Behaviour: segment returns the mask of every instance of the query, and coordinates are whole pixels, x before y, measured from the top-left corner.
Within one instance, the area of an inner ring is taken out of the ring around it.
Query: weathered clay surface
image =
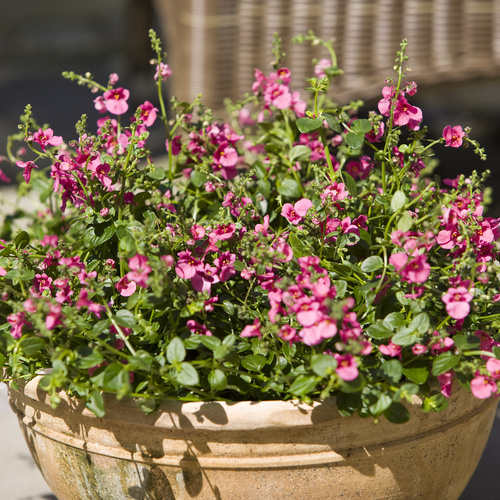
[[[118,401],[112,397],[106,400],[107,416],[100,420],[79,402],[62,394],[62,401],[56,411],[52,409],[45,394],[38,387],[36,378],[19,391],[10,390],[11,406],[17,414],[30,449],[47,482],[59,500],[188,499],[329,499],[457,499],[471,477],[483,451],[493,422],[497,401],[479,401],[463,390],[456,391],[448,409],[441,413],[423,414],[415,401],[410,423],[395,425],[383,420],[379,423],[357,417],[343,418],[337,413],[334,400],[312,406],[291,402],[191,403],[165,402],[159,412],[147,417],[132,401]]]

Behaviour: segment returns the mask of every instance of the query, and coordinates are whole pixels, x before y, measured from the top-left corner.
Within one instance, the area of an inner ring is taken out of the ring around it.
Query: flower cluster
[[[162,398],[248,400],[300,398],[306,401],[336,395],[339,411],[401,422],[410,418],[404,401],[419,393],[426,411],[443,409],[458,383],[481,399],[500,393],[500,291],[498,282],[500,221],[484,215],[484,175],[440,181],[430,175],[433,148],[470,146],[485,156],[466,128],[448,125],[439,139],[427,140],[422,111],[410,102],[417,89],[415,82],[405,82],[406,41],[398,54],[395,81],[387,80],[377,109],[364,118],[357,117],[359,103],[339,107],[326,96],[331,81],[338,73],[333,45],[310,34],[296,39],[325,47],[331,56],[317,62],[308,95],[291,90],[292,74],[279,60],[269,73],[257,71],[248,97],[228,107],[228,121],[218,119],[197,100],[191,105],[173,99],[168,115],[161,91],[172,70],[164,62],[159,40],[152,32],[154,79],[158,90],[158,103],[146,101],[131,112],[129,91],[118,86],[119,76],[111,73],[107,85],[100,85],[89,75],[65,74],[98,94],[93,105],[102,114],[93,133],[82,116],[75,140],[66,141],[50,128],[37,126],[28,106],[20,132],[9,141],[24,141],[33,156],[21,150],[10,158],[22,171],[21,193],[39,193],[41,204],[33,214],[23,207],[4,219],[0,249],[0,357],[5,380],[28,379],[45,370],[41,384],[56,404],[61,387],[79,397],[98,415],[104,414],[102,391],[133,397],[149,412]],[[166,129],[165,150],[155,159],[148,147],[149,131],[158,123]]]

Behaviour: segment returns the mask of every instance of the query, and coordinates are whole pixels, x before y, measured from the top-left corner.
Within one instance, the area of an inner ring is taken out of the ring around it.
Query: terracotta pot
[[[457,499],[473,474],[487,441],[498,401],[479,401],[463,390],[457,390],[447,410],[440,413],[425,414],[420,411],[418,400],[411,408],[412,417],[409,423],[398,425],[383,420],[379,424],[356,416],[344,418],[337,413],[334,399],[311,406],[291,402],[191,403],[165,402],[155,414],[146,417],[131,401],[118,401],[113,397],[106,398],[107,413],[105,418],[98,418],[79,401],[61,394],[62,403],[54,410],[35,379],[17,391],[9,389],[11,406],[17,414],[30,449],[47,482],[59,500],[84,499],[198,499],[342,499]]]

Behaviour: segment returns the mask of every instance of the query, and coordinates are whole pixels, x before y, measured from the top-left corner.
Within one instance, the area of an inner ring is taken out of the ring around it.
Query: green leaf
[[[360,373],[356,379],[351,381],[347,381],[341,380],[340,383],[340,388],[342,392],[349,393],[353,393],[360,392],[364,388],[366,384],[366,380],[362,374]]]
[[[190,174],[190,178],[194,186],[199,187],[201,187],[206,182],[206,178],[207,178],[205,174],[195,169],[193,169]]]
[[[224,390],[227,386],[227,378],[225,374],[222,370],[218,369],[213,369],[208,375],[208,380],[211,387],[216,390],[220,391]]]
[[[155,167],[153,171],[148,172],[148,177],[149,177],[156,180],[161,180],[165,179],[166,175],[165,169],[161,167]]]
[[[19,249],[25,248],[29,243],[30,242],[30,238],[29,234],[25,231],[22,231],[18,233],[14,239],[14,245]]]
[[[373,416],[377,416],[381,414],[391,406],[392,400],[390,396],[388,394],[382,393],[379,397],[377,401],[369,407],[370,411],[370,412]]]
[[[429,412],[432,411],[437,412],[442,411],[447,408],[450,399],[446,397],[442,394],[435,394],[434,396],[428,397],[423,400],[422,410],[425,412]]]
[[[128,387],[129,383],[129,372],[122,363],[114,362],[106,367],[103,371],[92,377],[91,380],[96,385],[102,387],[103,391],[114,393],[119,393]]]
[[[116,313],[115,318],[115,319],[119,326],[130,328],[132,328],[136,326],[137,322],[135,317],[132,312],[126,309],[121,309]]]
[[[494,346],[492,349],[492,351],[496,359],[500,359],[500,346]]]
[[[405,193],[401,190],[397,190],[394,194],[391,201],[391,207],[393,211],[397,211],[403,209],[407,202],[407,199]]]
[[[316,377],[314,376],[299,375],[293,382],[289,388],[289,392],[295,395],[300,396],[307,394],[313,391],[316,386]]]
[[[311,153],[311,149],[308,146],[304,145],[298,145],[293,147],[290,151],[289,156],[290,161],[295,161],[300,159],[305,160],[309,159]]]
[[[453,336],[454,345],[460,349],[466,350],[471,349],[475,349],[479,347],[481,342],[477,336],[473,335],[462,335],[458,334]]]
[[[280,195],[292,198],[298,198],[300,195],[300,190],[299,186],[295,180],[291,178],[285,178],[280,184],[277,189]]]
[[[395,334],[391,339],[394,344],[402,346],[407,346],[415,344],[419,340],[419,336],[414,333],[410,328],[403,328]]]
[[[398,382],[401,378],[403,374],[403,367],[400,361],[396,359],[391,359],[393,360],[388,360],[384,362],[381,366],[381,370],[388,378],[393,380],[394,382]]]
[[[394,328],[398,328],[403,326],[406,324],[406,320],[403,314],[395,312],[391,313],[384,318],[385,323],[390,325]]]
[[[242,366],[248,370],[256,372],[260,372],[265,365],[267,360],[264,356],[256,354],[252,354],[244,357],[241,361]]]
[[[21,274],[19,270],[15,269],[9,271],[4,275],[4,279],[15,280],[20,278]]]
[[[109,240],[115,233],[115,226],[112,224],[105,226],[101,225],[93,226],[88,227],[83,237],[85,246],[90,249],[94,248]]]
[[[344,179],[345,183],[346,186],[349,193],[352,197],[356,197],[358,189],[357,188],[356,182],[354,179],[350,174],[346,172],[342,172],[342,175]]]
[[[199,376],[195,368],[191,364],[186,362],[182,362],[180,366],[180,371],[176,373],[175,377],[178,382],[183,385],[190,386],[194,386],[199,384]]]
[[[93,412],[96,416],[100,418],[104,417],[105,413],[104,403],[102,395],[100,391],[95,390],[90,393],[89,399],[86,403],[86,407]]]
[[[142,350],[138,350],[134,356],[129,359],[129,366],[132,371],[141,370],[145,371],[150,372],[154,362],[154,358],[149,352]]]
[[[334,373],[337,366],[337,361],[331,355],[325,354],[315,354],[311,359],[311,368],[315,374],[321,377],[327,377]]]
[[[45,340],[43,338],[37,337],[24,336],[20,339],[19,344],[24,355],[30,356],[39,352],[43,348],[45,344]]]
[[[20,281],[31,281],[34,279],[35,275],[35,274],[34,270],[30,269],[25,272],[19,277]]]
[[[387,324],[382,320],[376,320],[378,321],[367,328],[366,333],[371,337],[377,339],[385,339],[391,337],[393,333],[391,326]]]
[[[82,357],[78,360],[78,366],[83,369],[88,369],[98,365],[103,362],[103,357],[101,353],[94,349],[91,353],[86,356]]]
[[[365,134],[371,131],[373,126],[369,119],[356,119],[351,123],[351,128],[356,132]]]
[[[291,246],[293,251],[294,257],[299,258],[309,254],[308,250],[304,243],[304,240],[300,239],[295,233],[292,233],[289,237],[288,241]]]
[[[430,319],[427,313],[423,312],[417,315],[410,323],[409,328],[419,333],[424,334],[428,332],[430,325]]]
[[[178,337],[173,338],[168,345],[166,353],[168,362],[172,364],[183,362],[186,356],[186,351],[183,341]]]
[[[234,315],[235,311],[235,307],[233,303],[229,301],[225,301],[222,303],[222,307],[225,312],[229,315],[231,316]]]
[[[434,359],[432,369],[432,373],[434,376],[438,376],[451,370],[460,362],[461,356],[452,354],[453,352],[449,351],[439,355],[438,357]]]
[[[363,272],[368,273],[374,272],[383,267],[383,261],[381,257],[379,256],[371,256],[366,259],[363,262],[360,267]]]
[[[384,411],[384,415],[391,423],[399,424],[407,422],[410,418],[410,414],[408,409],[402,403],[398,402],[393,402],[388,409]]]
[[[201,343],[206,347],[211,350],[214,351],[221,345],[221,341],[218,337],[202,335],[200,338]]]
[[[315,130],[321,127],[324,117],[320,116],[313,119],[308,117],[304,117],[297,119],[296,123],[298,130],[302,133],[307,133]]]
[[[330,128],[334,131],[338,133],[342,133],[342,129],[340,125],[339,120],[333,116],[329,114],[324,114],[323,116],[327,123]]]
[[[429,375],[429,370],[425,363],[417,361],[408,366],[403,367],[403,375],[411,381],[416,384],[420,385],[424,384],[427,380]]]
[[[350,132],[346,134],[346,141],[349,146],[354,149],[356,149],[360,148],[364,141],[365,137],[364,133],[360,132],[356,133],[354,132]]]
[[[413,224],[413,219],[410,213],[411,212],[405,211],[401,217],[398,221],[397,225],[397,229],[401,231],[406,232],[410,230]]]

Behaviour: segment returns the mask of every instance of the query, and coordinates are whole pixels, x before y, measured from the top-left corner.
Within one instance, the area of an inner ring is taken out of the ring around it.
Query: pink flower
[[[168,65],[161,62],[156,66],[156,71],[154,76],[154,80],[156,81],[160,78],[164,81],[166,81],[167,77],[171,76],[172,72],[172,71]]]
[[[242,337],[253,337],[255,336],[262,337],[262,335],[260,331],[261,324],[259,320],[255,319],[253,323],[253,324],[245,326],[240,335]]]
[[[461,126],[456,126],[452,127],[449,125],[443,129],[442,137],[446,140],[446,147],[450,146],[456,148],[460,147],[463,142],[463,138],[466,134],[463,131]]]
[[[331,67],[332,65],[332,60],[325,58],[320,59],[314,68],[314,72],[317,78],[324,78],[327,76],[324,70]]]
[[[38,143],[44,152],[47,146],[58,146],[62,144],[63,140],[61,136],[53,136],[53,130],[49,128],[42,130],[41,127],[38,131],[33,134],[33,141]]]
[[[152,126],[156,119],[158,109],[154,107],[152,103],[148,101],[146,101],[138,107],[141,111],[141,119],[144,126],[148,127]]]
[[[292,96],[289,89],[287,85],[279,84],[276,82],[266,87],[263,97],[267,105],[273,105],[279,109],[286,109],[290,107],[292,103]]]
[[[19,339],[22,335],[22,330],[23,326],[28,325],[26,326],[31,326],[29,322],[25,318],[25,312],[17,312],[19,313],[14,313],[7,316],[7,322],[12,326],[10,333],[14,339]]]
[[[128,106],[127,101],[129,97],[129,91],[120,87],[120,88],[109,90],[103,93],[104,105],[108,112],[118,115],[124,114],[128,110]]]
[[[497,384],[493,380],[488,377],[479,374],[479,372],[476,372],[475,376],[470,385],[472,394],[479,399],[487,399],[493,394],[497,392]]]
[[[147,282],[149,274],[151,271],[151,267],[147,265],[148,260],[144,255],[137,254],[129,260],[129,268],[132,270],[125,275],[129,281],[133,281],[139,286],[143,288],[147,288]]]
[[[452,319],[463,319],[470,313],[470,302],[473,298],[473,295],[463,285],[456,288],[451,287],[442,297],[443,302],[445,303],[447,312]]]
[[[394,344],[391,340],[388,345],[381,345],[379,346],[379,350],[382,354],[387,355],[391,357],[399,357],[401,360],[401,347],[402,346]]]
[[[408,255],[404,252],[398,252],[391,255],[389,259],[389,263],[395,266],[396,270],[400,273],[401,279],[410,283],[424,283],[429,277],[431,268],[427,261],[425,254],[418,255],[413,259],[409,261]]]
[[[191,279],[196,273],[198,269],[202,269],[202,263],[194,257],[192,256],[190,251],[182,251],[184,252],[179,252],[178,256],[179,258],[176,264],[175,270],[177,275],[181,278],[186,279]]]
[[[217,273],[218,269],[205,263],[205,266],[197,270],[195,274],[191,279],[191,282],[194,289],[199,292],[208,291],[210,292],[212,284],[218,283],[220,279]]]
[[[33,168],[38,168],[38,166],[32,161],[25,162],[19,161],[17,162],[16,163],[16,167],[17,166],[24,169],[23,176],[27,184],[28,183],[29,183],[31,176],[31,172]]]
[[[288,219],[288,221],[294,225],[297,225],[307,213],[310,208],[313,207],[313,203],[309,199],[303,198],[296,202],[293,206],[289,203],[284,203],[281,214]]]
[[[180,141],[181,137],[182,136],[178,135],[172,139],[172,155],[176,156],[180,153],[182,146],[181,139]],[[168,153],[169,149],[169,145],[170,143],[168,139],[167,139],[165,143],[165,147]]]
[[[450,397],[451,393],[452,386],[453,372],[450,371],[437,376],[437,378],[441,388],[441,394],[448,398]]]
[[[357,362],[353,356],[350,354],[341,355],[336,353],[332,356],[337,360],[337,367],[335,370],[337,374],[342,380],[349,381],[355,380],[358,376]]]
[[[495,380],[499,380],[500,378],[500,360],[495,358],[489,358],[486,364],[486,368],[490,373],[491,374],[491,378]]]
[[[204,325],[197,322],[193,320],[188,320],[187,322],[187,326],[191,332],[200,335],[212,336],[212,332]]]
[[[115,286],[118,291],[122,296],[127,297],[132,295],[136,291],[137,285],[134,281],[129,281],[129,280],[125,275],[124,277],[120,279],[118,283]]]

